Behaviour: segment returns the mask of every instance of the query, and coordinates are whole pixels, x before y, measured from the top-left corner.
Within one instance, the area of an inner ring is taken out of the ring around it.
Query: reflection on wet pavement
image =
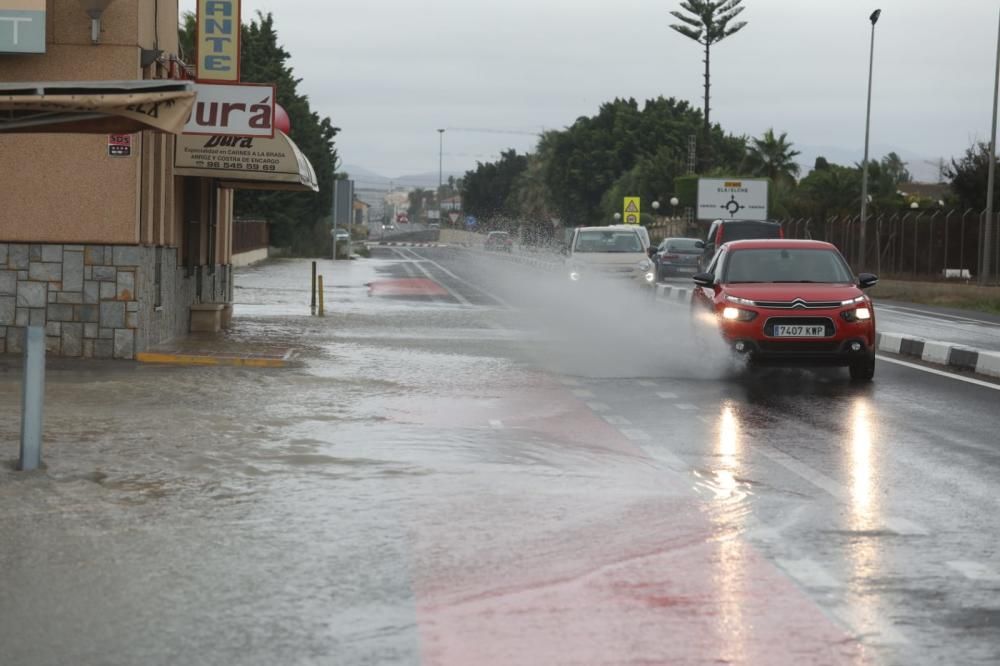
[[[376,254],[372,261],[318,263],[329,287],[326,318],[309,316],[309,261],[279,261],[237,273],[236,327],[220,346],[278,342],[299,349],[299,365],[282,370],[74,365],[49,372],[44,473],[25,476],[0,468],[0,662],[18,664],[234,663],[469,664],[735,663],[740,664],[997,663],[995,583],[967,584],[958,572],[987,577],[997,567],[994,483],[996,418],[978,393],[961,393],[946,416],[917,408],[941,399],[944,384],[925,385],[913,370],[888,372],[871,388],[852,387],[838,372],[782,371],[748,373],[687,336],[686,310],[657,311],[633,294],[572,293],[529,272],[444,249]],[[0,442],[17,442],[17,364],[0,368]],[[415,277],[442,285],[434,300],[369,295],[368,284]]]

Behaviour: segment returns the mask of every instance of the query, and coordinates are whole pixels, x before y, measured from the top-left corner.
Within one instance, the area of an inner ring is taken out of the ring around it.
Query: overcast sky
[[[444,171],[463,172],[511,147],[524,151],[535,145],[531,132],[564,127],[615,97],[675,96],[701,106],[703,64],[698,45],[669,29],[678,0],[416,0],[243,0],[244,21],[261,11],[274,13],[279,34],[314,108],[343,129],[336,142],[343,161],[390,177],[438,170],[438,127],[449,128],[444,141]],[[746,28],[712,49],[712,119],[734,134],[759,135],[770,127],[786,132],[810,163],[818,152],[836,161],[861,160],[863,141],[871,10],[884,9],[876,31],[872,131],[873,157],[892,149],[902,152],[922,176],[935,171],[920,161],[960,154],[973,140],[989,138],[999,3],[983,0],[744,0]],[[527,133],[521,134],[462,131],[458,128]],[[181,0],[181,10],[194,9],[195,0]]]

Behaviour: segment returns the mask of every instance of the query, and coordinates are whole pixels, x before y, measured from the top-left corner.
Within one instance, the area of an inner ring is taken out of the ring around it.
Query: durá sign
[[[274,137],[275,99],[274,86],[250,84],[229,85],[200,83],[195,86],[197,96],[194,108],[184,130],[184,134],[221,135],[248,137]]]
[[[197,76],[198,81],[237,83],[240,79],[241,7],[240,0],[199,0],[197,18],[197,51],[198,55]]]

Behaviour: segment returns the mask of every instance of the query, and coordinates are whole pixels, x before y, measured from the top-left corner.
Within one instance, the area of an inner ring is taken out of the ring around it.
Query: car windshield
[[[818,249],[781,248],[779,249],[744,249],[731,252],[726,263],[724,283],[853,283],[852,274],[840,254],[834,250]]]
[[[632,231],[584,231],[579,233],[573,251],[580,253],[643,253],[642,244],[636,232]]]
[[[664,251],[668,253],[679,254],[700,254],[704,251],[698,245],[699,241],[696,239],[671,239],[664,242]]]

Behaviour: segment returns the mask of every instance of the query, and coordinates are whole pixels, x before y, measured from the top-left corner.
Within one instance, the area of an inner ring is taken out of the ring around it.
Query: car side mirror
[[[858,276],[858,281],[860,289],[866,289],[876,286],[879,280],[878,276],[868,273],[863,273]]]
[[[713,275],[709,273],[698,273],[692,276],[693,281],[699,286],[706,287],[713,287],[715,284],[715,279]]]
[[[695,243],[695,247],[698,249],[704,250],[705,248],[705,242],[700,240],[699,240]]]
[[[647,248],[647,256],[651,258],[656,255],[657,251],[657,247],[652,247]]]

